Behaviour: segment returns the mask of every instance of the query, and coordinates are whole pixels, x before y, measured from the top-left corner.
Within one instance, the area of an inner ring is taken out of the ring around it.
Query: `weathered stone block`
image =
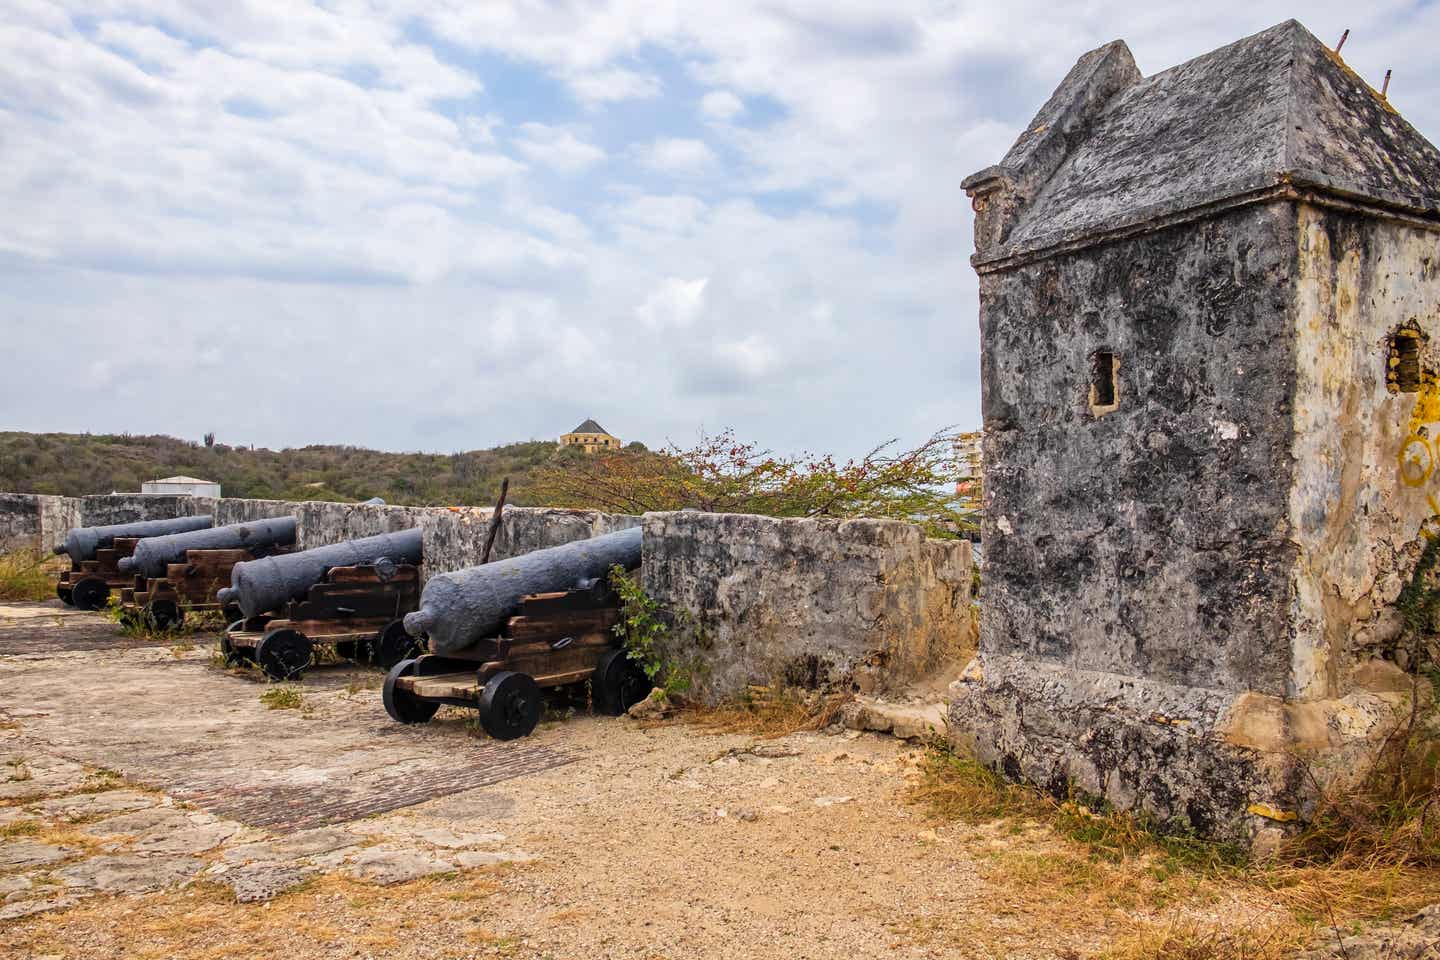
[[[646,514],[642,564],[644,589],[683,621],[678,624],[681,645],[670,655],[697,662],[697,693],[713,700],[744,691],[746,685],[777,682],[813,687],[830,684],[899,687],[950,666],[957,671],[968,650],[972,572],[969,542],[927,540],[918,526],[887,520],[790,519],[686,511]]]
[[[951,734],[993,767],[1062,792],[1077,789],[1211,835],[1245,838],[1305,815],[1315,782],[1343,786],[1393,726],[1413,688],[1384,668],[1416,668],[1396,646],[1395,602],[1440,505],[1433,478],[1440,430],[1440,193],[1440,153],[1293,20],[1150,78],[1074,71],[1017,145],[1008,181],[1033,185],[1015,194],[1014,227],[979,246],[986,563],[979,660],[954,689]],[[1068,128],[1061,160],[1019,149],[1056,122]],[[969,185],[978,198],[995,177],[987,170]]]

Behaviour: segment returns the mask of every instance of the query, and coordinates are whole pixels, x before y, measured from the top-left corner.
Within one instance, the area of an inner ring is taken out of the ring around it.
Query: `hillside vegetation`
[[[493,505],[502,477],[511,477],[509,502],[519,505],[538,505],[528,494],[527,482],[532,471],[542,464],[561,465],[576,458],[559,451],[554,441],[525,441],[490,449],[451,454],[391,453],[346,446],[311,446],[283,450],[205,445],[166,436],[146,436],[0,432],[0,491],[73,495],[139,491],[143,481],[183,474],[219,482],[226,497],[353,501],[378,496],[393,504],[428,505]]]
[[[357,501],[378,496],[395,505],[492,505],[503,478],[510,477],[509,504],[585,508],[637,514],[686,508],[787,517],[866,517],[899,519],[922,524],[932,536],[956,536],[976,527],[978,486],[963,493],[955,484],[964,473],[955,453],[960,436],[943,430],[912,450],[896,449],[894,440],[876,446],[862,458],[841,463],[826,455],[775,455],[726,431],[702,438],[695,447],[650,451],[637,442],[611,453],[588,455],[575,447],[560,448],[553,441],[527,441],[485,450],[451,454],[389,453],[346,446],[312,446],[278,451],[193,443],[165,436],[0,433],[0,491],[68,495],[139,491],[143,481],[181,474],[219,482],[226,497],[301,500]]]

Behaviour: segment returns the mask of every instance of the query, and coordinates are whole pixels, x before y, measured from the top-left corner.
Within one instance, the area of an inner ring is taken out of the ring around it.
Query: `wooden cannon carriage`
[[[133,576],[120,593],[122,618],[143,622],[162,630],[181,625],[187,612],[221,611],[227,623],[239,619],[241,614],[237,605],[221,603],[216,596],[217,591],[229,585],[233,568],[238,563],[255,559],[253,552],[243,548],[187,550],[184,563],[167,564],[165,577]],[[270,548],[270,553],[286,553],[288,548]]]
[[[56,588],[57,596],[66,604],[85,610],[100,610],[107,606],[112,590],[120,590],[133,584],[133,577],[119,572],[118,560],[132,555],[141,537],[115,537],[110,547],[97,549],[93,560],[71,561],[71,569],[60,573]]]
[[[618,598],[603,579],[573,590],[526,595],[521,601],[518,614],[509,617],[499,636],[484,640],[459,654],[427,655],[399,662],[388,672],[381,695],[389,716],[402,723],[423,723],[429,721],[443,703],[478,709],[481,726],[494,738],[507,741],[528,735],[538,723],[543,705],[542,689],[589,683],[595,710],[617,716],[648,695],[653,685],[642,669],[621,649],[613,628],[620,618]]]
[[[221,638],[221,651],[228,664],[254,662],[271,680],[298,680],[313,663],[316,644],[330,644],[341,658],[359,662],[371,661],[387,669],[422,652],[423,643],[405,633],[402,617],[416,608],[420,591],[419,569],[416,565],[387,563],[371,565],[335,567],[309,588],[306,599],[291,601],[280,611],[236,621]]]

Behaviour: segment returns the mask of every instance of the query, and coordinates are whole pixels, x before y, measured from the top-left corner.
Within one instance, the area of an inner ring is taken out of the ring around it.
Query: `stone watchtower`
[[[983,760],[1016,778],[1090,794],[1217,837],[1252,838],[1307,811],[1307,765],[1325,782],[1354,771],[1394,720],[1425,654],[1402,638],[1395,604],[1440,504],[1440,153],[1300,24],[1291,21],[1146,79],[1120,40],[1084,55],[1002,161],[963,182],[976,210],[984,419],[984,594],[979,658],[953,688],[952,731]]]

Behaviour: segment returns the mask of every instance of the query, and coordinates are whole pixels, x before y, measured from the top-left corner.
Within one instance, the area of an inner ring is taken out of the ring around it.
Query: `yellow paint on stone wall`
[[[1281,810],[1262,803],[1253,803],[1246,808],[1249,813],[1279,822],[1291,822],[1298,819],[1298,814],[1292,811]]]

